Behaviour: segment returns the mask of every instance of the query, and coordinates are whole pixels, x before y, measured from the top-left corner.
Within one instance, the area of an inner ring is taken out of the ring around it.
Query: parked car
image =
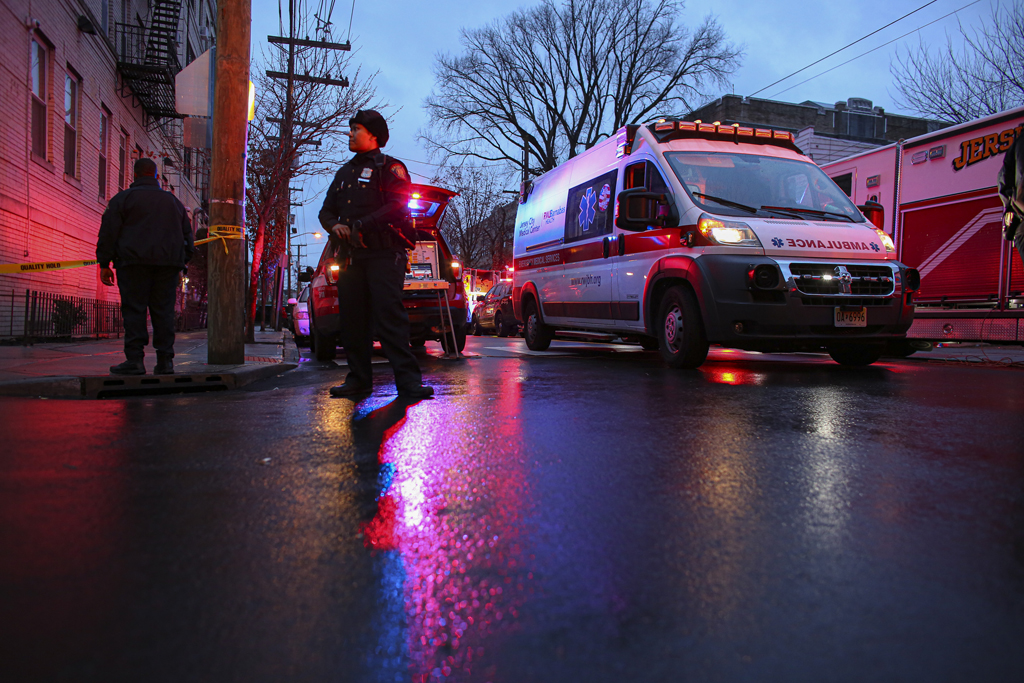
[[[410,270],[407,274],[403,302],[410,319],[410,342],[412,347],[423,347],[428,340],[439,341],[446,352],[451,351],[453,327],[455,347],[460,351],[464,349],[467,330],[467,303],[460,263],[454,259],[452,252],[438,228],[449,201],[457,193],[438,187],[413,183],[410,192],[409,209],[418,231],[417,245],[410,253]],[[341,328],[336,284],[340,267],[333,257],[333,246],[328,242],[316,267],[311,274],[303,274],[303,282],[308,278],[310,294],[308,305],[311,345],[317,360],[329,360],[335,358]]]
[[[308,308],[308,301],[310,294],[310,289],[308,285],[302,289],[298,298],[289,299],[289,304],[291,304],[291,318],[293,322],[293,333],[297,346],[308,346],[310,342],[310,326]]]
[[[474,310],[472,320],[472,330],[474,335],[481,335],[492,332],[499,337],[514,336],[518,335],[521,324],[516,318],[513,310],[512,299],[512,281],[501,281],[493,286],[485,295],[477,296],[478,303]]]

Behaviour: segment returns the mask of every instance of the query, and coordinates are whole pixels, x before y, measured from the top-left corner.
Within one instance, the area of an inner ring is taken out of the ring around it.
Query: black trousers
[[[346,352],[351,380],[369,386],[372,382],[372,347],[375,334],[394,372],[396,386],[400,388],[419,387],[423,381],[421,371],[409,344],[409,319],[402,302],[407,257],[404,252],[383,252],[366,258],[354,259],[349,267],[340,274],[337,282],[342,344]]]
[[[176,290],[180,268],[172,266],[154,266],[133,265],[117,268],[117,282],[121,297],[121,308],[125,333],[125,357],[132,360],[141,360],[144,356],[144,348],[149,342],[146,318],[148,310],[153,327],[153,346],[159,358],[173,358]]]
[[[1017,229],[1013,242],[1023,262],[1024,262],[1024,222]]]

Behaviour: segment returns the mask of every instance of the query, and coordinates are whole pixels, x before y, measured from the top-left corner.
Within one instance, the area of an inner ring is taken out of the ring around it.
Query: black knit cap
[[[370,133],[376,137],[379,147],[385,147],[389,138],[389,132],[387,123],[383,116],[376,111],[372,110],[360,110],[349,121],[350,125],[357,124],[363,125]]]

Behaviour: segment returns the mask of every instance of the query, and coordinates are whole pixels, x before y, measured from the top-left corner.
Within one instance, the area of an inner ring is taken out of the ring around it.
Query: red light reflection
[[[764,383],[766,377],[764,373],[756,372],[738,366],[724,365],[717,365],[707,364],[699,369],[710,382],[732,385],[760,385]]]
[[[401,584],[402,608],[405,614],[408,661],[412,681],[468,679],[486,654],[489,637],[514,629],[521,608],[531,590],[532,577],[521,554],[522,515],[528,501],[525,466],[516,453],[522,438],[517,419],[521,386],[515,373],[505,373],[491,425],[500,424],[499,431],[480,444],[477,415],[452,401],[423,402],[409,409],[407,419],[395,426],[381,444],[379,462],[393,467],[390,485],[380,499],[377,515],[363,527],[365,545],[377,552],[397,552],[401,568],[392,574]],[[482,457],[483,445],[496,440],[509,450],[499,458]]]

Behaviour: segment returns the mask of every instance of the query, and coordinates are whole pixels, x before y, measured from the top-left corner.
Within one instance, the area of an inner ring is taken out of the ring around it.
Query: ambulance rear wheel
[[[536,302],[531,299],[524,305],[524,335],[528,348],[534,351],[543,351],[548,348],[554,336],[554,329],[542,322],[540,318]]]
[[[863,345],[861,346],[845,346],[830,348],[828,351],[833,360],[841,365],[853,367],[861,367],[873,364],[880,358],[883,352],[883,347],[879,345]]]
[[[697,302],[692,292],[683,286],[674,286],[666,292],[661,302],[658,321],[659,351],[663,359],[670,367],[692,369],[700,366],[707,357],[709,345],[706,337]]]

